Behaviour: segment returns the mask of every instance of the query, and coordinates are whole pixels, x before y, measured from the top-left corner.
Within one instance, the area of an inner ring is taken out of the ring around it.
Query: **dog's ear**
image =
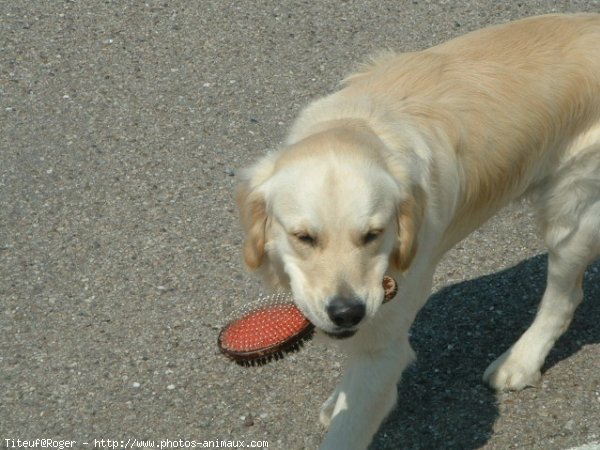
[[[243,225],[246,233],[243,253],[245,263],[251,270],[255,270],[262,265],[264,257],[265,248],[267,215],[265,201],[259,194],[249,192],[245,186],[240,186],[236,195]]]
[[[399,206],[397,215],[398,225],[398,237],[397,246],[394,256],[394,262],[398,270],[405,272],[410,266],[416,254],[418,247],[418,235],[423,219],[425,208],[426,196],[422,188],[418,187],[413,187],[409,196],[403,200]]]
[[[236,199],[240,214],[242,224],[246,233],[243,253],[245,262],[248,268],[252,270],[256,270],[264,263],[265,253],[267,218],[268,220],[266,201],[264,194],[259,188],[268,178],[273,173],[273,156],[269,155],[247,170],[242,175],[242,181],[238,187],[236,193]]]

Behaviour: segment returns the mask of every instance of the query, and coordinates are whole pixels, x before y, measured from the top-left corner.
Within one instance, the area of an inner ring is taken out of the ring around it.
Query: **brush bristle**
[[[289,296],[281,295],[276,295],[271,297],[263,298],[256,302],[245,307],[246,313],[240,318],[231,322],[221,331],[218,341],[219,348],[226,356],[244,366],[249,366],[265,364],[274,359],[278,361],[285,353],[298,350],[301,346],[300,342],[308,338],[313,331],[314,327],[293,303],[289,301]]]
[[[278,361],[284,358],[288,354],[297,352],[303,348],[304,344],[312,339],[314,335],[314,329],[312,329],[307,334],[303,336],[296,342],[292,343],[288,346],[284,347],[280,350],[267,356],[249,360],[232,359],[239,365],[245,367],[253,367],[266,365],[272,361]]]

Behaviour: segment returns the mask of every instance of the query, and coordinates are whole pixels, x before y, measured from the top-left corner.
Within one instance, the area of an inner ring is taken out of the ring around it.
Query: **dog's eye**
[[[303,232],[294,234],[297,240],[307,245],[314,246],[316,245],[317,241],[316,237],[313,236],[307,233],[301,233]]]
[[[366,245],[374,241],[381,235],[382,231],[383,230],[376,229],[375,230],[371,230],[364,234],[362,238],[363,244]]]

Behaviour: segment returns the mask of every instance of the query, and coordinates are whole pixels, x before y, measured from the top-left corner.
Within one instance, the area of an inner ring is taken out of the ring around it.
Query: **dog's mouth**
[[[355,329],[339,329],[341,330],[329,331],[324,331],[325,334],[331,338],[340,340],[349,338],[353,336],[358,331]]]

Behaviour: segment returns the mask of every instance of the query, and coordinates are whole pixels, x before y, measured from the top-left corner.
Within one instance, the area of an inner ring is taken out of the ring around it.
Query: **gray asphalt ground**
[[[319,407],[340,376],[344,358],[321,342],[311,342],[303,351],[261,368],[241,368],[217,354],[216,337],[228,314],[261,292],[259,284],[245,271],[240,256],[242,237],[232,196],[239,169],[279,144],[297,111],[311,99],[334,90],[339,80],[370,54],[381,49],[417,50],[487,25],[536,14],[563,11],[600,11],[600,1],[326,1],[73,1],[18,1],[0,0],[0,447],[17,443],[5,439],[66,439],[75,441],[75,448],[124,447],[134,439],[160,441],[267,440],[270,449],[315,449],[324,434],[317,420]],[[550,354],[541,387],[496,396],[479,381],[486,366],[515,340],[532,319],[545,279],[546,257],[525,204],[513,205],[451,252],[437,271],[434,296],[418,318],[411,338],[420,358],[399,384],[400,404],[380,429],[371,449],[564,449],[600,441],[600,262],[591,266],[585,277],[586,296],[570,330]]]

